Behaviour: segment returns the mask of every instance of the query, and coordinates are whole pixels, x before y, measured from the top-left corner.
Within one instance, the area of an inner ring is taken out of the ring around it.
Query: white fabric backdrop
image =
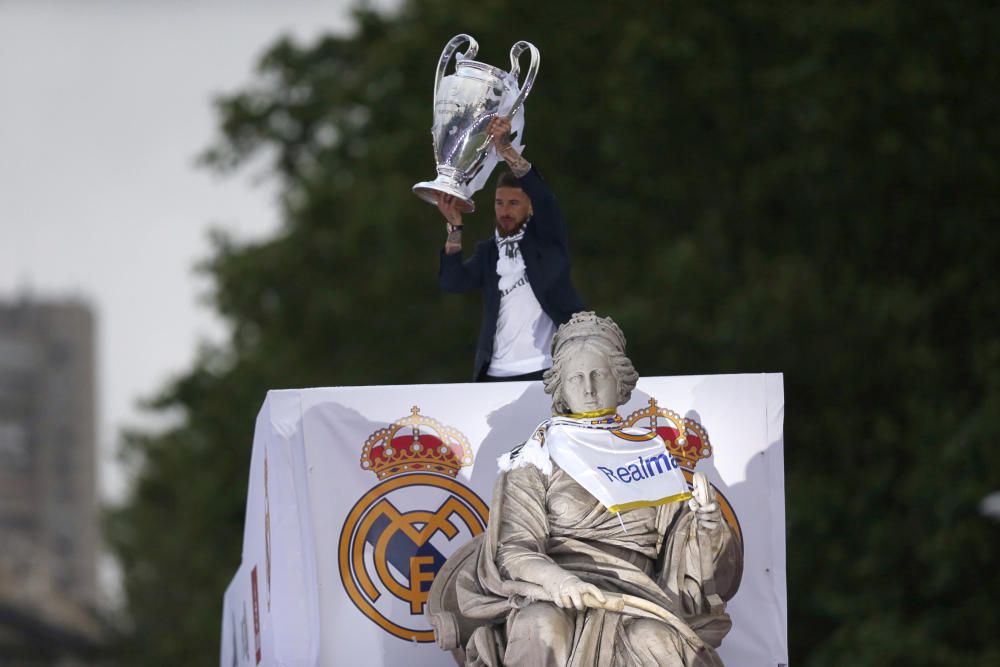
[[[441,561],[482,528],[496,473],[496,458],[528,437],[535,426],[549,415],[549,401],[538,382],[360,387],[271,391],[258,417],[253,448],[242,565],[226,593],[221,656],[223,667],[263,664],[296,667],[405,664],[410,667],[454,665],[453,659],[434,644],[421,605],[429,582]],[[623,417],[649,406],[649,401],[699,423],[707,433],[714,453],[697,465],[730,504],[743,534],[745,563],[741,588],[728,605],[734,624],[719,653],[730,667],[774,667],[787,664],[783,461],[783,387],[780,373],[646,378],[641,379],[630,403],[618,410]],[[418,424],[420,443],[436,446],[440,429],[457,452],[467,442],[470,458],[455,477],[412,467],[380,480],[374,471],[361,466],[366,442],[377,448],[379,431],[386,428],[410,442],[413,426],[392,426],[403,418],[436,422]],[[243,609],[249,614],[244,644]]]

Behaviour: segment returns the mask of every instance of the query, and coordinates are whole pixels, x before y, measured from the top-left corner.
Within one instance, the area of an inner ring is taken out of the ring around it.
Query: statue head
[[[638,375],[631,362],[625,355],[626,338],[618,326],[611,318],[603,318],[590,311],[583,311],[573,315],[568,322],[560,326],[553,339],[552,350],[553,366],[544,373],[544,391],[552,396],[552,414],[571,414],[586,413],[615,408],[627,402],[638,380]]]

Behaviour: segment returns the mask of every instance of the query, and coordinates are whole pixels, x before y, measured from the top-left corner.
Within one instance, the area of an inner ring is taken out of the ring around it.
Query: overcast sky
[[[310,42],[323,31],[347,30],[349,0],[0,0],[0,301],[28,294],[38,298],[80,297],[92,303],[98,315],[99,439],[104,452],[103,485],[107,494],[119,495],[123,481],[109,461],[119,427],[154,423],[137,408],[137,400],[153,395],[171,376],[189,368],[199,340],[220,339],[223,329],[210,311],[198,302],[207,285],[191,271],[194,264],[208,255],[207,230],[222,226],[244,239],[275,231],[278,223],[273,189],[245,174],[223,179],[195,166],[195,157],[217,137],[212,95],[233,91],[251,80],[258,55],[283,32]]]

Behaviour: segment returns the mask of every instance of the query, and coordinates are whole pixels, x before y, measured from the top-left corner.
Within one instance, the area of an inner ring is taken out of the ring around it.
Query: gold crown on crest
[[[467,438],[456,429],[445,426],[438,421],[420,414],[418,406],[413,406],[410,415],[400,419],[370,435],[366,441],[361,455],[361,468],[371,470],[381,480],[400,474],[414,472],[431,472],[456,477],[461,468],[472,464],[473,459]]]
[[[696,420],[684,418],[674,411],[659,407],[655,398],[649,398],[649,407],[635,411],[626,417],[623,423],[625,427],[635,426],[642,420],[650,420],[645,426],[655,431],[663,438],[668,450],[683,468],[693,469],[697,462],[712,455],[712,449],[707,432]]]

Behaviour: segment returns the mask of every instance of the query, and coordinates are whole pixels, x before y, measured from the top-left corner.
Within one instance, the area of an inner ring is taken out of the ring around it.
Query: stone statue
[[[557,431],[572,448],[576,432],[591,439],[621,434],[617,407],[628,401],[639,377],[625,353],[625,336],[612,320],[581,311],[560,327],[553,340],[553,367],[544,374],[545,392],[551,394],[554,417],[540,425],[528,441],[501,458],[487,531],[452,555],[438,574],[429,593],[427,610],[440,647],[451,650],[459,663],[470,666],[537,665],[607,666],[612,665],[722,666],[716,650],[732,625],[724,604],[737,591],[742,571],[742,548],[723,517],[703,473],[695,473],[693,491],[682,496],[690,499],[612,512],[554,460]]]

